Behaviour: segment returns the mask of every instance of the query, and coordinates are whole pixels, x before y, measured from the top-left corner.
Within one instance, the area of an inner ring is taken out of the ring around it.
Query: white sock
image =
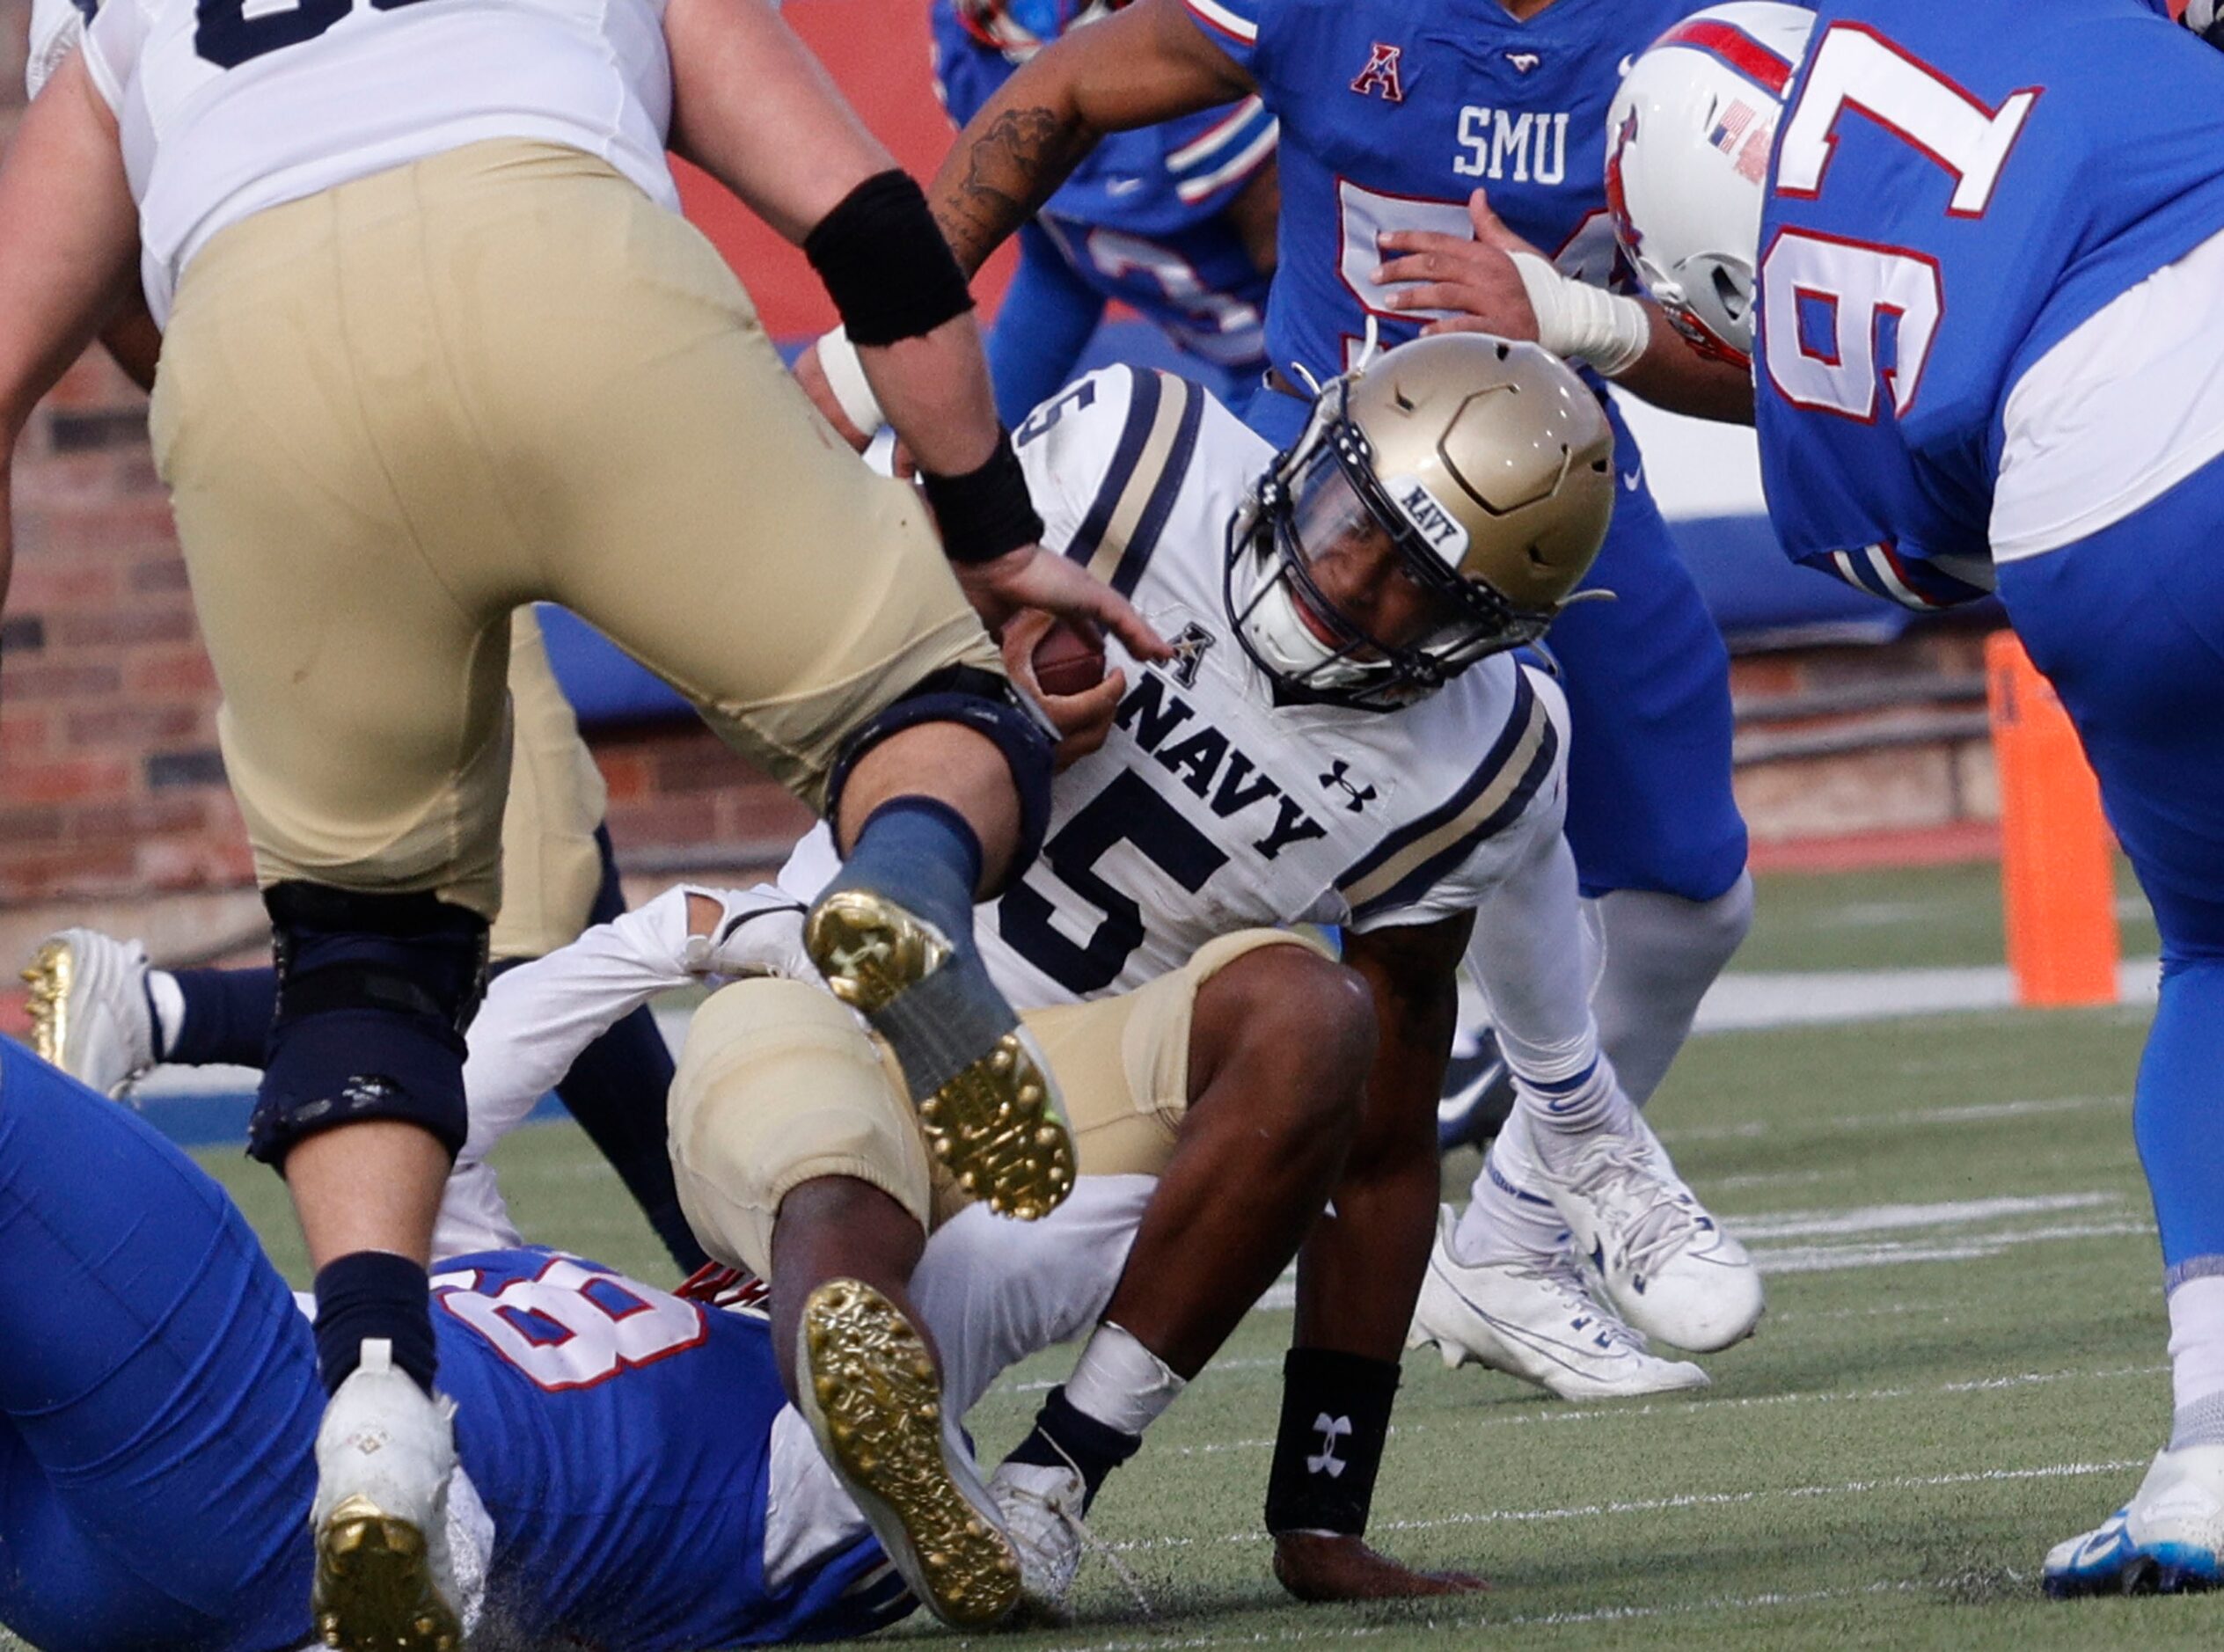
[[[1125,1329],[1108,1320],[1096,1327],[1064,1387],[1066,1401],[1089,1418],[1128,1435],[1139,1436],[1179,1397],[1187,1382]]]
[[[1533,1134],[1533,1144],[1548,1152],[1547,1138],[1591,1134],[1603,1128],[1628,1128],[1632,1109],[1619,1084],[1613,1065],[1600,1056],[1578,1075],[1552,1083],[1540,1083],[1516,1068],[1517,1107],[1526,1114]]]
[[[158,1059],[176,1045],[185,1019],[186,1006],[181,990],[172,973],[155,968],[148,972],[146,988],[156,1021],[154,1051]]]
[[[1689,1033],[1700,1000],[1737,949],[1751,925],[1752,894],[1750,874],[1744,874],[1722,895],[1703,903],[1650,891],[1613,890],[1590,903],[1602,935],[1604,964],[1592,999],[1601,1042],[1630,1100],[1641,1108],[1659,1085]]]
[[[1450,1246],[1454,1261],[1467,1266],[1504,1261],[1542,1262],[1558,1256],[1568,1233],[1557,1210],[1534,1185],[1531,1166],[1517,1141],[1518,1113],[1494,1141],[1473,1187],[1470,1202],[1454,1228]]]
[[[2172,1363],[2175,1414],[2171,1449],[2195,1444],[2224,1444],[2224,1275],[2208,1274],[2184,1280],[2169,1293],[2168,1305],[2171,1330],[2169,1349]]]

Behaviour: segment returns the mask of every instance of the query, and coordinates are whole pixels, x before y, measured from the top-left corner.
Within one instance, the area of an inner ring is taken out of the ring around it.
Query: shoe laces
[[[1079,1500],[1070,1488],[1062,1488],[1049,1494],[1007,1480],[999,1488],[999,1501],[1028,1505],[1042,1510],[1048,1517],[1046,1524],[1063,1528],[1072,1535],[1084,1553],[1099,1554],[1128,1590],[1144,1619],[1153,1620],[1157,1616],[1138,1577],[1110,1546],[1096,1536],[1077,1507]],[[1084,1486],[1086,1479],[1077,1462],[1054,1438],[1048,1443]]]
[[[1520,1265],[1516,1274],[1539,1281],[1562,1301],[1572,1323],[1589,1320],[1578,1327],[1585,1333],[1604,1335],[1608,1341],[1642,1354],[1649,1351],[1649,1343],[1644,1335],[1597,1301],[1573,1252],[1561,1252],[1547,1261]]]
[[[1699,1228],[1691,1195],[1679,1185],[1659,1174],[1645,1144],[1626,1138],[1592,1147],[1579,1163],[1569,1184],[1572,1190],[1610,1210],[1620,1232],[1620,1246],[1635,1271],[1650,1276],[1695,1237]]]

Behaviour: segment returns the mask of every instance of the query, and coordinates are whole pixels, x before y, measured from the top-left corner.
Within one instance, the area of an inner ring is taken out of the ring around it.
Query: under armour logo
[[[1348,796],[1346,806],[1349,812],[1357,814],[1379,794],[1372,784],[1356,785],[1347,776],[1350,766],[1345,759],[1334,759],[1330,771],[1319,776],[1319,784],[1325,789],[1332,786],[1341,788]]]
[[[1170,644],[1175,657],[1171,674],[1182,688],[1190,688],[1194,686],[1205,653],[1215,641],[1213,634],[1198,623],[1191,621]]]
[[[1530,51],[1510,51],[1505,54],[1508,62],[1518,72],[1525,76],[1540,65],[1541,58],[1539,54]]]
[[[1348,1416],[1332,1417],[1324,1412],[1318,1415],[1313,1426],[1323,1435],[1323,1447],[1321,1451],[1306,1458],[1307,1471],[1313,1474],[1327,1473],[1332,1478],[1340,1477],[1347,1466],[1347,1461],[1335,1454],[1338,1439],[1353,1434],[1353,1424]]]
[[[1364,98],[1379,91],[1385,100],[1391,103],[1402,102],[1403,97],[1400,65],[1402,49],[1399,45],[1373,42],[1367,62],[1349,88]]]

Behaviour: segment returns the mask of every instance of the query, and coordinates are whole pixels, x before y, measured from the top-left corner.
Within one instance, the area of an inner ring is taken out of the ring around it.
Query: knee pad
[[[475,1011],[486,978],[488,925],[484,918],[428,894],[365,895],[301,882],[287,882],[265,892],[274,926],[278,1002],[258,1103],[248,1129],[251,1156],[278,1167],[296,1142],[327,1129],[382,1118],[418,1125],[456,1152],[468,1135],[468,1115],[463,1087],[464,1030]]]
[[[835,820],[845,783],[860,757],[892,735],[932,721],[957,723],[992,741],[1005,758],[1017,790],[1021,813],[1020,836],[1004,880],[1006,888],[1021,877],[1041,848],[1050,822],[1055,736],[1040,714],[1006,677],[977,668],[957,665],[928,675],[899,698],[851,731],[844,742],[829,778],[826,815]]]

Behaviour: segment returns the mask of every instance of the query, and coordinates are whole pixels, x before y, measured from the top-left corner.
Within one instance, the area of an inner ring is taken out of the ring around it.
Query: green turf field
[[[1453,1648],[1491,1641],[1536,1648],[1878,1646],[1886,1648],[2213,1647],[2224,1641],[2224,1599],[2050,1604],[2037,1597],[2037,1562],[2051,1542],[2096,1522],[2131,1490],[2169,1420],[2158,1254],[2130,1139],[2128,1092],[2144,1011],[1977,1014],[1716,1035],[1694,1042],[1651,1113],[1691,1181],[1745,1234],[1769,1276],[1770,1312],[1753,1341],[1709,1361],[1716,1385],[1701,1395],[1581,1407],[1544,1400],[1500,1376],[1444,1371],[1431,1350],[1413,1355],[1374,1509],[1379,1541],[1416,1562],[1481,1570],[1495,1583],[1489,1596],[1420,1608],[1299,1608],[1270,1581],[1258,1523],[1289,1315],[1258,1312],[1106,1492],[1094,1525],[1140,1583],[1139,1602],[1100,1555],[1083,1570],[1079,1624],[1013,1644],[1115,1651],[1309,1644]],[[1769,881],[1746,966],[1771,969],[1998,961],[1997,915],[1987,867]],[[541,1126],[513,1137],[500,1159],[519,1217],[530,1232],[660,1280],[669,1276],[650,1237],[569,1126]],[[1061,1361],[1050,1356],[1016,1372],[972,1419],[985,1457],[1014,1443]],[[275,1182],[230,1153],[208,1154],[292,1268],[299,1258]],[[1460,1195],[1474,1159],[1447,1166],[1447,1195]]]

